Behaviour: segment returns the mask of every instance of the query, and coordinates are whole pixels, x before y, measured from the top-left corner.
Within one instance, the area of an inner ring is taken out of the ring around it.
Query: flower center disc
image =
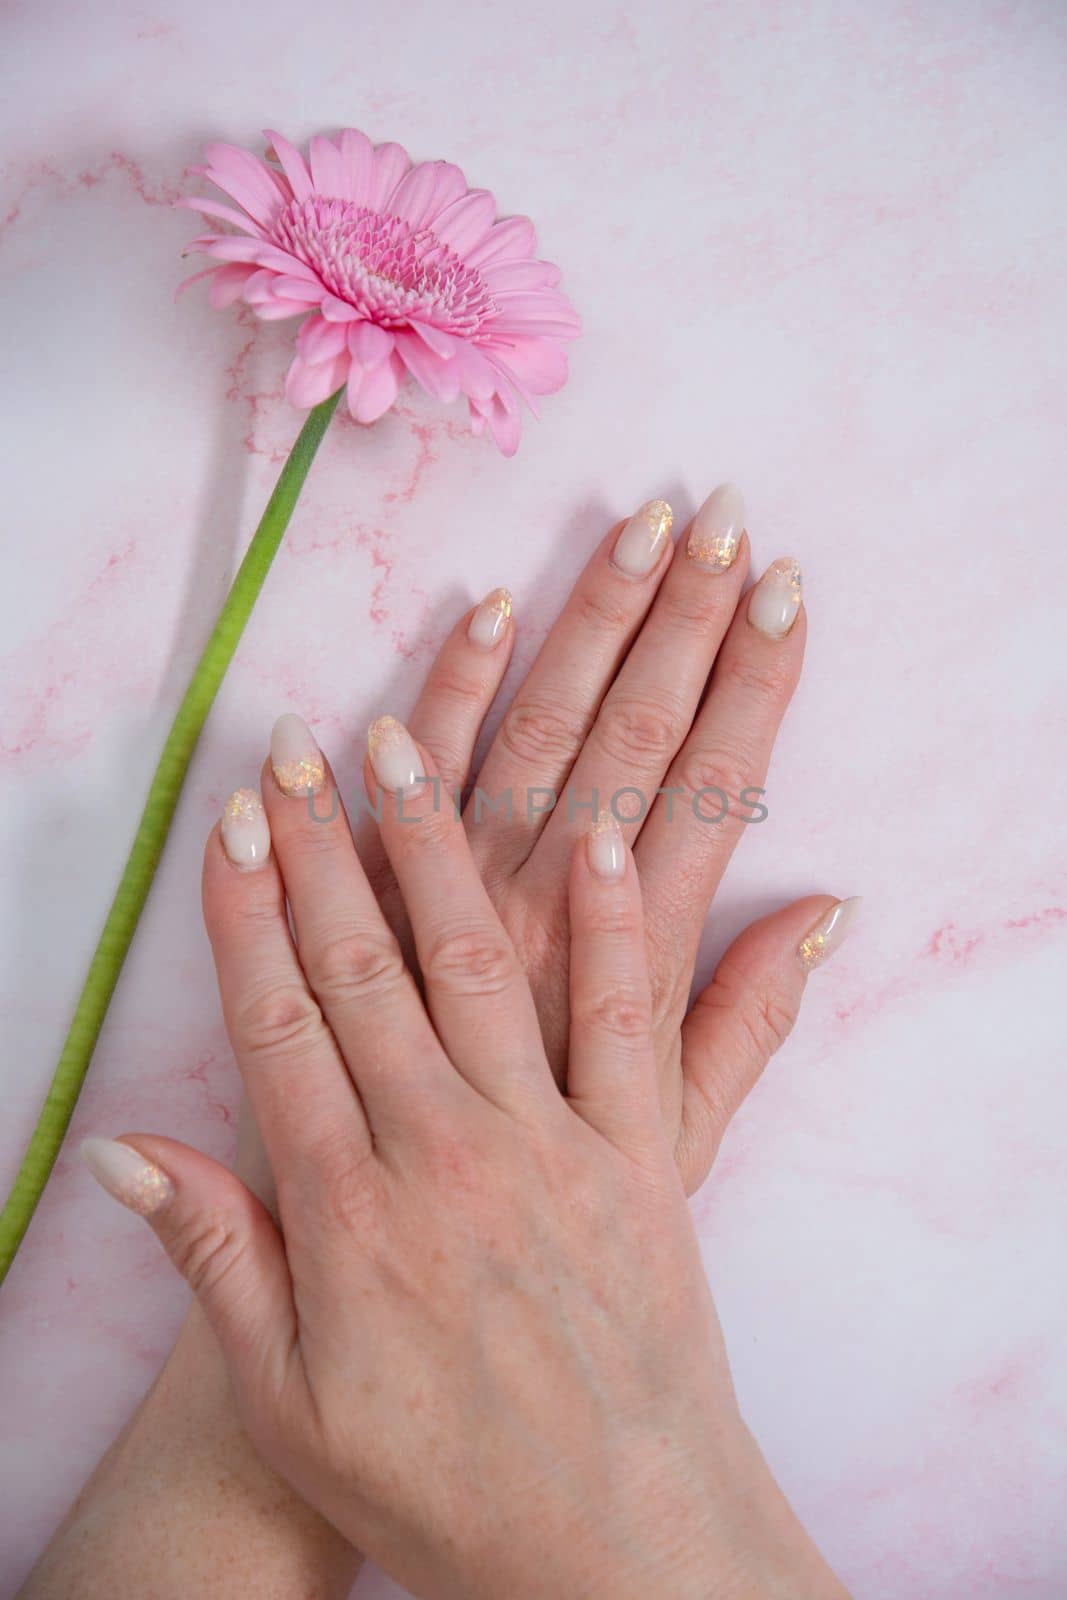
[[[405,220],[353,202],[314,196],[290,203],[279,216],[274,231],[277,243],[311,267],[330,291],[380,326],[397,327],[415,319],[461,337],[470,337],[497,308],[478,270],[467,266],[430,228],[413,229]]]

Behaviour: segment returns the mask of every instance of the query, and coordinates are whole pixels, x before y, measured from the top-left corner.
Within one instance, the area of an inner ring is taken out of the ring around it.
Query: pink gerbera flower
[[[520,436],[519,395],[536,414],[534,396],[558,391],[568,375],[563,341],[576,337],[581,324],[568,299],[558,290],[559,269],[537,258],[534,225],[522,216],[498,220],[492,194],[468,188],[461,170],[443,161],[412,164],[399,144],[373,145],[363,133],[347,128],[335,139],[311,138],[307,163],[295,146],[271,131],[267,162],[240,147],[219,143],[207,146],[207,165],[190,170],[209,179],[242,209],[192,196],[178,202],[239,230],[202,235],[190,245],[224,262],[189,280],[211,276],[210,302],[218,308],[242,298],[263,319],[305,315],[284,389],[292,405],[310,409],[346,384],[348,408],[357,421],[370,424],[391,407],[406,373],[441,402],[466,396],[476,434],[488,427],[503,453],[514,454]]]

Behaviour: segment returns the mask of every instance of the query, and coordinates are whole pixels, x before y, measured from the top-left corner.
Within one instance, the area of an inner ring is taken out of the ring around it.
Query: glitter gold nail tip
[[[854,920],[861,903],[861,897],[856,896],[837,902],[808,932],[797,947],[797,957],[802,966],[808,973],[824,963],[843,942]]]
[[[92,1175],[111,1196],[129,1209],[148,1218],[163,1208],[173,1196],[174,1188],[169,1177],[130,1146],[117,1140],[90,1136],[82,1142],[80,1149],[85,1164]]]
[[[503,637],[512,614],[512,596],[506,588],[497,588],[490,592],[472,614],[468,627],[468,637],[473,644],[485,649],[492,649]]]
[[[368,753],[375,776],[383,788],[407,793],[418,787],[423,774],[423,764],[416,745],[405,726],[393,716],[387,715],[374,720],[368,731]]]
[[[802,577],[799,563],[791,558],[780,558],[771,564],[750,593],[747,616],[750,623],[765,636],[776,639],[785,637],[792,627],[802,601]]]
[[[223,848],[229,860],[241,870],[253,870],[263,865],[270,855],[270,833],[268,821],[259,795],[254,789],[240,788],[231,795],[224,806],[220,827]]]
[[[611,557],[616,568],[629,577],[642,578],[648,576],[655,568],[670,537],[673,524],[673,512],[666,500],[656,499],[645,503],[629,520],[619,534]]]
[[[734,484],[726,483],[712,491],[694,519],[686,545],[686,555],[694,564],[712,571],[721,572],[729,568],[735,560],[744,529],[745,515],[744,499]]]
[[[271,734],[270,753],[271,764],[276,783],[283,794],[292,797],[302,797],[320,792],[326,782],[325,765],[322,754],[307,724],[295,713],[285,713],[277,719]]]

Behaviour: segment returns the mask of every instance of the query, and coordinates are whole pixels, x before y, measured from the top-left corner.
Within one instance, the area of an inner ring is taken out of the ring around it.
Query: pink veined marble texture
[[[349,124],[459,165],[508,209],[529,212],[585,323],[568,384],[508,461],[453,413],[412,395],[371,430],[335,423],[198,750],[164,861],[58,1170],[0,1302],[0,1596],[11,1596],[69,1500],[159,1366],[186,1299],[149,1232],[95,1189],[73,1152],[87,1132],[161,1130],[227,1158],[238,1091],[198,912],[201,844],[230,788],[255,781],[273,718],[286,709],[308,717],[352,792],[370,717],[407,710],[438,642],[465,605],[499,583],[512,588],[521,640],[513,686],[592,546],[609,524],[651,495],[668,497],[682,523],[718,480],[743,485],[756,564],[794,554],[806,570],[808,664],[768,781],[769,820],[743,843],[709,920],[702,974],[745,921],[802,892],[862,893],[866,905],[847,947],[811,983],[800,1025],[740,1115],[694,1209],[746,1412],[788,1494],[847,1583],[866,1600],[1055,1600],[1067,1594],[1067,1317],[1063,1266],[1067,884],[1061,829],[1067,618],[1062,459],[1067,335],[1067,12],[1057,0],[574,4],[361,7],[325,0],[297,27],[291,6],[115,1],[99,8],[18,0],[4,8],[2,233],[7,466],[0,731],[5,1033],[0,1173],[5,1188],[32,1126],[165,729],[187,674],[300,420],[280,396],[293,328],[212,313],[197,290],[174,303],[190,218],[168,207],[208,137],[253,144],[269,123],[297,138]],[[360,1600],[398,1592],[368,1571]]]

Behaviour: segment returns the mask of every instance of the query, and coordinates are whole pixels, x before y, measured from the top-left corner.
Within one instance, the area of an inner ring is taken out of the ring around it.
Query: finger
[[[640,889],[634,863],[619,825],[607,811],[575,846],[569,880],[570,926],[570,1046],[567,1080],[567,1099],[580,1116],[617,1146],[637,1152],[650,1150],[662,1139],[652,1038],[652,1009]]]
[[[248,1097],[274,1174],[290,1171],[313,1158],[316,1149],[343,1129],[355,1148],[371,1148],[365,1119],[333,1037],[308,986],[290,934],[282,881],[271,846],[269,825],[258,792],[242,788],[227,801],[221,824],[213,830],[206,844],[202,880],[203,914],[214,957],[224,1019]]]
[[[491,881],[511,875],[528,856],[551,807],[551,797],[559,795],[596,715],[599,706],[648,609],[671,560],[671,509],[663,500],[649,502],[604,540],[586,567],[503,720],[480,771],[468,811],[473,851],[483,875]]]
[[[729,483],[716,489],[703,504],[687,534],[684,559],[675,559],[663,580],[650,613],[603,702],[567,782],[567,803],[555,808],[523,869],[523,879],[535,879],[539,893],[553,896],[564,891],[565,871],[577,838],[588,828],[589,818],[608,808],[622,822],[631,847],[647,816],[669,766],[690,729],[718,651],[735,612],[748,567],[748,542],[744,535],[744,504],[739,491]]]
[[[480,1093],[506,1109],[523,1110],[555,1088],[545,1060],[534,1003],[513,946],[490,901],[472,856],[464,827],[449,796],[441,794],[432,760],[395,718],[382,717],[368,731],[367,791],[379,812],[381,834],[410,919],[428,1007],[436,1032],[455,1067]]]
[[[658,799],[635,847],[642,883],[653,954],[653,983],[663,971],[674,974],[672,1012],[656,1021],[672,1033],[679,1023],[708,906],[735,846],[755,818],[767,815],[760,802],[774,741],[801,671],[805,634],[799,569],[794,561],[776,562],[739,606],[717,658],[707,695],[691,730],[664,779],[665,793]]]
[[[513,652],[515,634],[512,597],[507,589],[496,588],[458,621],[437,656],[407,724],[414,738],[432,754],[444,791],[462,791],[468,780],[478,735],[502,682]],[[353,830],[358,856],[384,915],[406,953],[410,932],[400,896],[374,819],[361,816]]]
[[[239,1393],[277,1396],[283,1392],[297,1335],[291,1282],[281,1237],[266,1209],[235,1176],[218,1163],[175,1141],[150,1135],[123,1135],[121,1139],[88,1138],[80,1148],[89,1171],[110,1195],[150,1224],[171,1260],[198,1299],[219,1340]]]
[[[858,897],[842,901],[822,896],[805,898],[749,926],[723,955],[712,980],[699,996],[682,1029],[683,1106],[676,1158],[687,1193],[693,1194],[707,1175],[729,1122],[796,1021],[808,976],[842,944],[860,904]]]
[[[263,796],[277,860],[291,912],[299,961],[357,1090],[376,1139],[400,1129],[416,1110],[426,1110],[434,1079],[446,1087],[451,1080],[422,1002],[395,935],[387,925],[359,861],[333,775],[308,726],[290,712],[277,720],[271,736],[271,757],[263,772]]]

